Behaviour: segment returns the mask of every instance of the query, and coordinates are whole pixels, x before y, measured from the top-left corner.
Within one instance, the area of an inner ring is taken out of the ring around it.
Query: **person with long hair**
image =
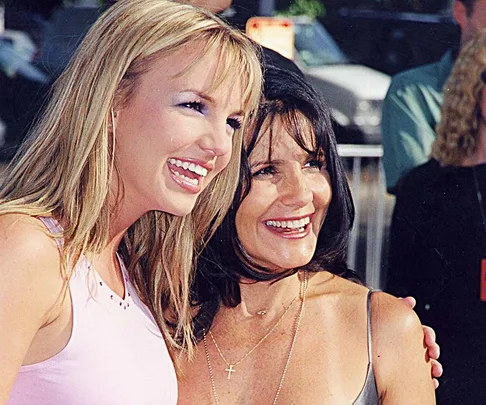
[[[238,178],[242,133],[248,116],[260,99],[261,73],[257,49],[245,36],[204,10],[164,0],[120,0],[102,15],[87,34],[66,70],[56,83],[43,114],[11,164],[0,193],[0,405],[176,404],[177,398],[176,376],[170,354],[182,349],[191,356],[193,341],[189,288],[195,253],[201,250],[205,240],[219,224],[232,201]]]
[[[444,98],[441,109],[441,119],[436,129],[437,135],[432,147],[431,159],[404,178],[402,190],[398,193],[390,230],[389,271],[386,290],[394,294],[412,294],[418,298],[417,312],[422,320],[438,331],[443,349],[443,362],[447,371],[437,394],[439,404],[486,404],[486,347],[484,340],[486,325],[486,88],[486,33],[484,29],[476,34],[461,51],[444,86]]]
[[[345,258],[347,241],[354,216],[352,198],[337,150],[329,110],[304,79],[287,71],[268,68],[264,76],[264,98],[243,143],[247,158],[242,166],[241,180],[231,209],[199,258],[193,293],[195,335],[200,341],[194,359],[183,364],[179,387],[179,404],[188,404],[345,404],[364,405],[393,404],[435,404],[433,383],[420,323],[414,312],[400,300],[381,292],[375,292],[356,282],[354,274],[347,268]]]

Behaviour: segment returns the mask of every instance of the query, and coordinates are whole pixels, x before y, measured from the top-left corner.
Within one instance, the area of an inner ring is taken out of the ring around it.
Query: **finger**
[[[431,359],[431,373],[433,378],[436,379],[442,376],[443,372],[443,368],[441,363],[436,360]]]
[[[425,344],[427,348],[427,352],[430,358],[437,360],[440,356],[440,346],[437,344],[435,331],[431,328],[427,326],[423,326],[424,338],[424,344]]]
[[[416,301],[414,297],[409,296],[404,298],[399,298],[405,303],[412,309],[415,307],[416,303]]]

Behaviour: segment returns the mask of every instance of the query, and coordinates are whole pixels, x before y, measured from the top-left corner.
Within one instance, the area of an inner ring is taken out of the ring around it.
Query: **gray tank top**
[[[352,405],[379,405],[379,398],[374,373],[372,359],[372,345],[371,322],[371,296],[373,291],[374,290],[370,289],[367,295],[367,335],[368,357],[368,366],[366,379],[363,387],[359,395]]]

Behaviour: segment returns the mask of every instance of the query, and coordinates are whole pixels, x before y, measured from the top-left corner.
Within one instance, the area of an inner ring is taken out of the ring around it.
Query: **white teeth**
[[[196,174],[200,175],[204,177],[207,175],[208,171],[208,170],[200,166],[196,166],[195,170]]]
[[[279,228],[283,228],[298,229],[299,231],[303,231],[306,225],[310,223],[310,217],[306,217],[299,220],[285,221],[275,221],[271,220],[264,223],[267,224],[265,225]]]
[[[180,160],[172,158],[171,157],[168,161],[169,163],[178,167],[182,167],[184,170],[188,170],[198,175],[203,177],[207,176],[208,172],[209,171],[205,168],[199,165],[185,161],[183,162]]]
[[[192,179],[188,177],[183,175],[176,171],[173,171],[174,174],[178,177],[179,177],[185,181],[189,183],[194,185],[198,185],[199,184],[198,179]]]

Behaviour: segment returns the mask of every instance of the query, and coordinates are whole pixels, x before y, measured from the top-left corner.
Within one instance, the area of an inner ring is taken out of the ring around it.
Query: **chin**
[[[196,200],[192,201],[173,201],[170,205],[166,204],[159,204],[160,209],[159,207],[158,211],[164,212],[172,215],[180,217],[185,216],[191,213],[194,209]]]
[[[299,258],[294,257],[290,258],[286,258],[284,254],[274,260],[258,261],[256,262],[261,262],[261,264],[271,270],[284,270],[297,268],[305,266],[312,260],[312,256],[301,257]]]

